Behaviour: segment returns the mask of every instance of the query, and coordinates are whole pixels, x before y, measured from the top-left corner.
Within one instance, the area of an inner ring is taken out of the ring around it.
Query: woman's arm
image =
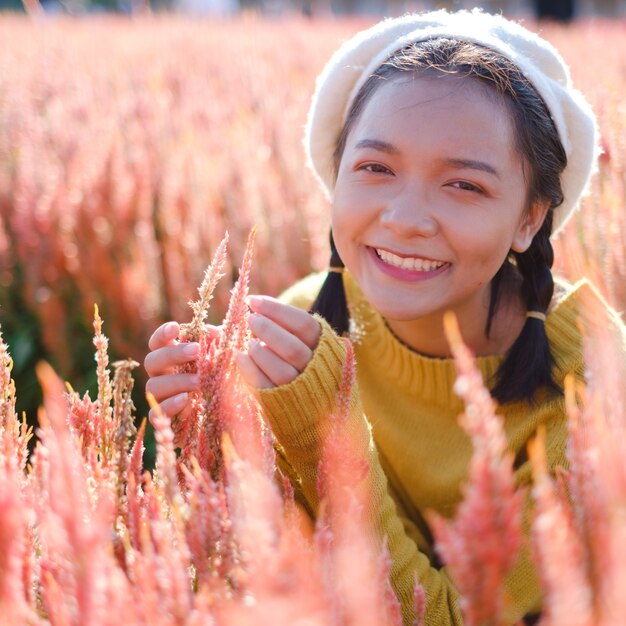
[[[432,625],[462,624],[458,592],[446,568],[439,565],[424,531],[403,504],[401,495],[394,491],[384,470],[385,462],[380,458],[373,440],[369,422],[362,410],[359,391],[356,384],[353,388],[349,416],[343,425],[355,447],[356,453],[367,461],[368,471],[365,480],[368,496],[367,512],[380,548],[385,539],[392,557],[391,582],[402,604],[404,621],[410,625],[414,618],[414,584],[416,580],[424,587],[427,599],[425,624]],[[332,434],[332,420],[337,411],[336,402],[346,356],[345,344],[334,333],[325,321],[320,318],[321,334],[306,366],[290,382],[277,386],[267,386],[259,391],[260,400],[273,431],[298,480],[298,485],[307,509],[316,517],[319,510],[318,470],[326,437]],[[509,595],[506,612],[511,624],[525,614],[537,612],[541,605],[541,594],[527,544],[507,581],[506,590]],[[565,436],[564,419],[555,419],[555,412],[562,417],[562,403],[547,404],[535,409],[537,421],[548,424],[547,453],[551,467],[562,464]],[[517,481],[526,484],[529,480],[527,462],[517,468]],[[528,496],[525,508],[526,525],[531,513],[531,500]]]
[[[258,341],[247,355],[240,355],[239,362],[243,377],[251,386],[259,388],[259,398],[275,435],[299,479],[299,486],[309,509],[315,516],[319,510],[318,471],[325,439],[332,433],[332,416],[337,410],[335,404],[342,377],[346,351],[345,346],[324,320],[270,298],[263,297],[250,299],[250,306],[255,313],[250,326]],[[427,596],[426,624],[439,626],[462,624],[457,592],[446,571],[433,567],[428,557],[418,549],[415,537],[420,535],[415,525],[400,516],[388,488],[387,478],[379,461],[369,424],[362,411],[358,389],[356,384],[352,391],[350,414],[342,426],[354,448],[354,453],[366,460],[368,470],[363,483],[368,494],[366,514],[372,525],[380,550],[385,540],[392,558],[391,581],[402,605],[405,624],[412,624],[414,620],[414,587],[417,579],[424,588]],[[413,538],[406,533],[410,528]]]

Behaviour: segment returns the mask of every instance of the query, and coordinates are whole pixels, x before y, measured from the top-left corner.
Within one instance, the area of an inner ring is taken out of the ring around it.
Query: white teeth
[[[375,249],[380,258],[387,263],[396,267],[409,270],[426,272],[435,270],[443,266],[446,263],[439,261],[433,261],[412,257],[401,257],[385,250],[379,249]]]

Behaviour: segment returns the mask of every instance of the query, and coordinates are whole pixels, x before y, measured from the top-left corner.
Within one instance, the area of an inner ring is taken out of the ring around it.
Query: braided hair
[[[320,313],[339,336],[347,334],[349,326],[349,314],[342,276],[344,265],[336,249],[333,236],[331,231],[330,238],[331,257],[328,274],[309,312],[314,313]]]
[[[334,168],[337,173],[349,133],[373,93],[382,82],[401,72],[446,73],[471,77],[488,85],[503,97],[512,117],[517,149],[522,158],[527,186],[527,211],[531,211],[536,202],[547,202],[548,208],[546,218],[525,252],[510,251],[507,259],[491,281],[491,293],[485,333],[488,337],[503,289],[521,281],[521,294],[528,311],[546,314],[555,288],[551,271],[554,255],[550,240],[553,210],[564,201],[560,177],[567,164],[567,159],[555,125],[543,100],[518,67],[506,57],[479,44],[443,37],[411,43],[397,52],[374,72],[357,93],[337,141],[334,157]],[[527,320],[519,336],[508,351],[491,384],[493,397],[501,403],[523,400],[531,401],[540,388],[560,392],[552,377],[553,360],[543,321],[531,316]],[[329,274],[310,310],[326,318],[338,334],[346,334],[349,326],[349,314],[341,274],[334,270]],[[343,267],[331,235],[331,268]]]
[[[531,400],[536,390],[543,387],[556,392],[560,391],[552,376],[553,359],[550,349],[544,323],[539,317],[529,316],[516,340],[507,352],[506,357],[495,374],[495,380],[491,392],[500,403],[522,399]],[[554,290],[554,283],[551,269],[554,257],[553,249],[550,240],[552,215],[550,211],[542,226],[535,236],[529,248],[523,253],[514,252],[515,267],[522,278],[521,292],[528,311],[547,314]],[[489,308],[498,300],[492,296]],[[489,324],[493,318],[493,312],[488,319]],[[492,294],[495,286],[492,282]]]

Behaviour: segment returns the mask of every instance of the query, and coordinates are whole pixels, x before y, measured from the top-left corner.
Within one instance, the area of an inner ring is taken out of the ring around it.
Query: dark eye
[[[361,166],[357,169],[367,171],[373,173],[384,173],[382,174],[388,173],[392,174],[391,170],[383,165],[379,163],[367,163]]]
[[[469,191],[473,192],[482,193],[481,189],[475,185],[466,181],[457,181],[450,184],[453,186],[464,191]]]

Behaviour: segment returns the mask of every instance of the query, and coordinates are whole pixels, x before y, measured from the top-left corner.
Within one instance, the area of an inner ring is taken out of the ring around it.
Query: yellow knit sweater
[[[457,591],[447,571],[435,565],[431,534],[422,514],[430,509],[450,517],[459,503],[472,451],[470,441],[456,421],[464,406],[451,389],[456,378],[453,360],[421,356],[401,344],[389,330],[383,319],[365,300],[354,280],[346,272],[344,280],[354,331],[352,335],[357,365],[357,383],[349,425],[369,457],[372,494],[370,512],[379,538],[386,536],[392,559],[391,580],[402,606],[405,625],[414,620],[413,589],[416,576],[426,591],[427,603],[425,621],[428,626],[462,624]],[[326,323],[322,323],[321,339],[307,368],[290,384],[261,392],[261,401],[290,467],[296,473],[296,485],[313,516],[319,504],[315,486],[321,447],[341,377],[346,348]],[[540,424],[546,424],[548,461],[552,468],[565,465],[566,422],[562,398],[546,395],[533,408],[524,403],[512,403],[499,407],[511,451],[516,455],[516,481],[520,486],[531,482],[530,464],[525,457],[526,443]],[[546,329],[556,362],[554,374],[559,383],[569,371],[582,378],[583,372],[581,338],[577,323],[579,298],[584,292],[596,293],[587,282],[569,287],[556,299],[546,320]],[[529,553],[525,548],[507,584],[511,624],[524,615],[541,610],[541,594]],[[319,289],[323,276],[314,274],[288,290],[282,299],[307,309]],[[487,382],[496,371],[502,356],[478,357],[477,364]],[[622,324],[613,314],[616,325]]]

